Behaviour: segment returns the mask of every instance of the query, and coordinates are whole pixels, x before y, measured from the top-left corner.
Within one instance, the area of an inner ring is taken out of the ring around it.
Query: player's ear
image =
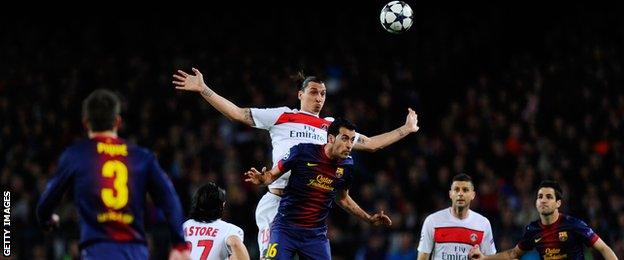
[[[86,117],[82,119],[82,122],[83,126],[86,130],[90,130],[90,126],[89,125],[88,120]]]
[[[299,90],[298,93],[298,99],[301,100],[302,99],[302,95],[305,93],[301,90]]]
[[[331,134],[328,134],[328,143],[332,143],[332,145],[335,141],[335,136]]]
[[[114,130],[116,130],[120,128],[122,123],[122,119],[120,115],[117,115],[115,119],[114,126]]]

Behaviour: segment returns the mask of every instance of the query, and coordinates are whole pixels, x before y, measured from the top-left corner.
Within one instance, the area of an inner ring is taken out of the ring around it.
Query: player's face
[[[334,138],[329,139],[333,139],[332,148],[332,157],[337,158],[344,159],[348,157],[354,145],[355,139],[355,130],[349,130],[343,127],[339,128],[339,134]]]
[[[547,187],[542,187],[538,191],[536,202],[536,207],[539,213],[546,216],[553,214],[556,209],[557,211],[561,204],[561,200],[556,200],[555,193],[555,189]]]
[[[452,201],[452,207],[469,207],[470,203],[475,197],[474,188],[471,182],[467,181],[454,181],[451,186],[451,190],[449,191],[449,195]]]
[[[307,86],[303,91],[299,91],[298,96],[300,102],[301,110],[309,112],[316,114],[319,114],[324,104],[326,97],[326,89],[325,85],[313,82],[309,82]]]

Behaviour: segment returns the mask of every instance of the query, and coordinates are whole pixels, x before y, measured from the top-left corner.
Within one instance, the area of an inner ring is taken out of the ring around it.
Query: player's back
[[[219,260],[226,259],[233,253],[227,244],[227,239],[231,236],[238,236],[242,242],[244,239],[244,233],[240,227],[218,219],[208,223],[189,219],[183,225],[185,239],[188,247],[191,248],[191,259],[212,260]]]
[[[177,196],[170,182],[158,164],[154,155],[147,150],[134,145],[128,144],[122,139],[110,137],[97,137],[81,141],[68,148],[61,157],[56,174],[52,178],[40,202],[39,212],[44,216],[50,214],[54,204],[61,198],[64,185],[68,185],[72,192],[74,201],[80,216],[81,236],[81,248],[93,243],[105,241],[145,243],[144,222],[143,218],[146,201],[146,191],[149,191],[154,200],[168,206],[165,213],[181,226],[182,222],[181,210]]]

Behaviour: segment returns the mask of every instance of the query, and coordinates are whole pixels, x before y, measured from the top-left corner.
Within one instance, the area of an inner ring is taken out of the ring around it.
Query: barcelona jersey
[[[291,225],[306,228],[313,228],[326,227],[326,220],[338,190],[349,189],[352,182],[353,159],[349,157],[343,160],[334,161],[327,157],[324,151],[324,145],[308,144],[300,144],[292,147],[287,155],[277,163],[281,172],[291,171],[291,175],[279,205],[275,223]]]
[[[80,247],[83,248],[96,242],[133,242],[145,244],[144,215],[146,204],[146,192],[149,192],[156,205],[165,212],[172,235],[174,245],[184,244],[182,229],[183,214],[179,199],[171,182],[159,165],[155,156],[147,150],[127,143],[123,139],[108,137],[97,137],[81,141],[68,148],[62,155],[55,174],[50,180],[38,203],[37,212],[40,223],[47,221],[67,189],[72,191],[73,199],[80,217]]]
[[[591,247],[599,239],[598,235],[584,222],[568,215],[561,214],[555,223],[548,225],[543,225],[540,220],[535,221],[526,226],[524,233],[517,246],[522,250],[525,251],[536,249],[542,259],[584,259],[584,246]]]

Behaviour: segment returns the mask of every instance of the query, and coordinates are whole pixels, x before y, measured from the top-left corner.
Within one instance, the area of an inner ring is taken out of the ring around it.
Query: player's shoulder
[[[533,221],[526,225],[525,227],[525,231],[528,232],[537,232],[541,230],[542,229],[540,223],[540,219]]]
[[[446,208],[442,209],[430,214],[430,215],[426,217],[425,221],[434,221],[442,219],[446,219],[450,218],[450,213],[449,208]]]
[[[315,149],[320,149],[318,148],[322,145],[311,143],[301,143],[293,146],[293,148],[304,151],[312,151]]]
[[[587,226],[586,222],[578,218],[565,214],[560,214],[561,219],[562,217],[562,222],[565,223],[571,224],[577,226]]]
[[[489,226],[490,222],[489,219],[486,218],[486,217],[479,213],[475,211],[471,210],[469,210],[471,215],[473,215],[475,220],[479,222],[487,223]]]
[[[293,109],[286,106],[283,106],[279,107],[261,108],[255,108],[255,110],[260,111],[270,112],[277,113],[296,113],[297,111],[297,109]]]
[[[350,154],[348,157],[343,160],[340,164],[343,165],[352,165],[354,164],[354,160]]]
[[[244,233],[243,229],[236,225],[220,219],[216,221],[215,220],[215,224],[219,226],[222,229],[226,230],[226,238],[232,235],[236,235],[240,237],[244,237]]]

